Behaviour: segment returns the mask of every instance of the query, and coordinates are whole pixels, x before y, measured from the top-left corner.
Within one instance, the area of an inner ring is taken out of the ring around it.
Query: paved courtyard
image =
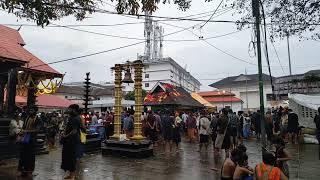
[[[102,179],[129,180],[146,180],[150,179],[155,180],[161,180],[165,179],[170,180],[209,180],[219,179],[220,172],[209,170],[214,167],[219,168],[223,160],[219,157],[213,158],[212,147],[208,153],[203,152],[201,153],[197,152],[197,145],[183,142],[182,147],[183,151],[175,154],[169,155],[164,154],[157,150],[154,157],[139,160],[135,159],[122,158],[107,156],[102,156],[100,153],[91,155],[87,155],[83,158],[79,168],[78,177],[79,180],[98,180]],[[295,179],[318,180],[320,176],[320,170],[319,172],[320,163],[318,149],[317,145],[311,145],[293,146],[289,145],[288,147],[294,158],[290,163],[290,179]],[[49,154],[37,156],[36,167],[34,180],[63,180],[64,173],[60,168],[61,150],[57,149]],[[5,180],[18,179],[14,176],[17,165],[15,160],[9,160],[6,165],[0,166],[0,179]],[[250,165],[254,165],[261,160],[261,150],[254,140],[245,143],[247,144]]]

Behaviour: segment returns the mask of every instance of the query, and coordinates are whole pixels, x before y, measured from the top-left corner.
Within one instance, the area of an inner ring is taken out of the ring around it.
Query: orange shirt
[[[268,170],[265,164],[264,163],[260,163],[256,168],[256,172],[257,176],[258,179],[262,180],[263,176],[266,173],[268,173]],[[269,170],[268,180],[280,180],[281,173],[280,169],[276,167],[272,167],[272,169],[270,172]]]

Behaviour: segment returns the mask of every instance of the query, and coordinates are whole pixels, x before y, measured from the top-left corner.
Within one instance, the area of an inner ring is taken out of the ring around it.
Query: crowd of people
[[[69,107],[65,115],[65,116],[55,112],[49,113],[38,113],[38,107],[25,108],[21,111],[17,111],[15,118],[10,122],[9,129],[9,135],[12,145],[15,145],[19,155],[18,172],[18,176],[31,176],[35,168],[35,158],[37,143],[37,134],[42,133],[46,135],[45,141],[50,149],[55,149],[56,145],[57,137],[59,137],[62,148],[62,159],[61,168],[70,174],[64,178],[67,179],[75,179],[75,174],[76,166],[83,154],[83,148],[80,139],[80,132],[85,132],[86,130],[85,119],[81,117],[82,111],[78,105],[74,104]]]
[[[213,146],[215,156],[221,154],[221,150],[225,150],[225,160],[221,168],[221,179],[250,179],[267,180],[289,179],[289,170],[287,161],[291,160],[291,156],[285,147],[287,142],[298,143],[298,138],[301,132],[299,125],[298,116],[291,109],[279,107],[270,109],[263,115],[265,120],[265,129],[269,149],[265,149],[263,156],[263,161],[253,168],[248,167],[248,157],[244,144],[244,140],[254,137],[260,140],[262,131],[261,126],[262,116],[260,112],[248,113],[241,111],[237,113],[225,108],[218,113],[210,113],[205,110],[194,112],[190,112],[174,111],[166,109],[159,111],[151,111],[143,112],[141,116],[142,128],[141,134],[149,139],[152,143],[154,147],[162,147],[165,153],[181,152],[181,139],[184,138],[190,143],[199,143],[198,152],[208,151],[210,142]],[[87,131],[88,127],[98,125],[104,128],[102,139],[108,139],[114,134],[114,116],[113,112],[91,113],[87,117],[81,116],[82,112],[78,105],[71,105],[65,115],[54,112],[37,114],[37,108],[25,109],[17,115],[15,119],[11,121],[9,134],[13,142],[19,144],[20,150],[18,171],[24,176],[32,174],[35,164],[36,133],[43,132],[46,134],[46,140],[50,148],[55,148],[56,137],[58,133],[62,148],[62,159],[61,168],[69,173],[65,179],[75,179],[76,166],[83,153],[81,139],[81,132]],[[133,110],[129,109],[121,114],[121,133],[126,135],[127,140],[134,135],[134,127],[135,119]],[[315,120],[318,135],[320,131],[320,115],[316,115]]]

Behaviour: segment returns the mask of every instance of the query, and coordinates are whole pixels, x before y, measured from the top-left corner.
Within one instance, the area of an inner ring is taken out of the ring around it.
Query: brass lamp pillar
[[[122,106],[121,102],[122,98],[122,68],[121,64],[116,64],[115,67],[111,68],[115,71],[115,95],[114,114],[114,135],[110,138],[117,139],[117,141],[120,137],[121,131],[121,116]]]
[[[146,138],[142,136],[142,125],[141,121],[142,103],[142,74],[143,64],[141,60],[138,60],[133,62],[134,70],[134,75],[135,73],[134,80],[134,85],[135,101],[135,105],[134,124],[134,136],[130,139],[135,140],[142,140]]]

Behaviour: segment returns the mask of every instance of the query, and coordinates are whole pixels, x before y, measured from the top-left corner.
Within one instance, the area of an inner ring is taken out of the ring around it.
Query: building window
[[[145,83],[145,87],[149,87],[149,83]]]
[[[273,99],[273,94],[266,94],[267,101],[272,101]]]
[[[149,78],[149,74],[145,74],[145,78]]]

